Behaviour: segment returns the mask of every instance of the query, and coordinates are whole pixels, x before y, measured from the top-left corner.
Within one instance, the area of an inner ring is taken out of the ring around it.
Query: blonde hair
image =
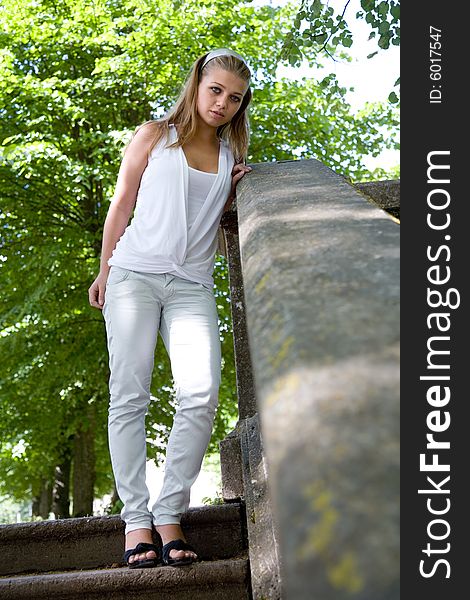
[[[213,58],[202,68],[204,61],[208,54],[206,53],[194,62],[189,73],[178,98],[174,104],[161,118],[144,122],[136,128],[133,135],[143,126],[151,127],[156,131],[148,151],[148,155],[157,143],[166,135],[167,144],[169,140],[169,123],[178,124],[178,139],[168,148],[182,146],[194,136],[196,132],[197,99],[198,87],[202,77],[218,67],[232,73],[249,84],[252,75],[246,64],[236,57],[229,55],[223,55]],[[222,125],[217,128],[217,136],[228,142],[235,158],[236,163],[245,162],[249,144],[249,120],[247,112],[252,96],[251,90],[249,86],[242,99],[239,108],[231,121]]]

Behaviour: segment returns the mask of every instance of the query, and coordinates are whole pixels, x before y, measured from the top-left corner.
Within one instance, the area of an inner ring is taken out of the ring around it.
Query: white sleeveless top
[[[193,225],[199,212],[201,209],[205,201],[215,179],[217,174],[198,170],[189,166],[188,197],[188,232]]]
[[[217,232],[224,206],[230,193],[234,156],[227,141],[221,139],[219,148],[218,171],[215,175],[190,168],[182,148],[166,148],[165,135],[152,150],[140,182],[133,218],[116,245],[108,264],[142,272],[171,274],[200,283],[212,290],[214,284],[212,275],[218,243]],[[177,128],[170,123],[170,144],[177,139]]]

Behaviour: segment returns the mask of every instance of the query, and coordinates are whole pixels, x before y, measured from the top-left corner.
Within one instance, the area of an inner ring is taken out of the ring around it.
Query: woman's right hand
[[[88,291],[89,298],[89,302],[91,306],[102,310],[104,304],[105,294],[105,289],[108,276],[108,273],[100,272],[90,287]]]

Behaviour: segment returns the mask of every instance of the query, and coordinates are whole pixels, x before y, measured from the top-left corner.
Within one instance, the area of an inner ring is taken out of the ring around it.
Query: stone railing
[[[229,267],[240,417],[235,430],[220,444],[224,498],[229,501],[244,498],[246,505],[253,599],[386,600],[399,597],[399,229],[395,219],[364,197],[364,193],[388,211],[385,189],[389,183],[397,209],[399,182],[381,182],[381,200],[373,184],[362,184],[359,190],[314,159],[253,165],[253,171],[238,184],[238,206],[224,215],[222,224]]]

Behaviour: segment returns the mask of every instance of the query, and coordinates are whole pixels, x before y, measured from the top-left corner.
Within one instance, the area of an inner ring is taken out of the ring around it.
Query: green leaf
[[[386,49],[389,47],[390,41],[389,43],[390,38],[390,35],[386,34],[382,35],[381,35],[378,41],[379,48]]]
[[[380,2],[377,8],[377,11],[380,15],[385,17],[388,14],[389,2],[385,1]]]
[[[361,0],[361,6],[365,11],[369,11],[373,9],[375,6],[375,0]]]
[[[393,19],[399,20],[400,18],[400,5],[398,4],[399,5],[392,6],[390,10],[391,15],[395,18]]]
[[[310,14],[311,18],[314,18],[319,17],[322,11],[322,4],[321,0],[314,0],[310,7]]]
[[[389,102],[394,104],[399,102],[399,99],[397,95],[393,90],[389,95],[388,98]]]
[[[379,26],[378,29],[379,33],[384,34],[386,34],[390,29],[390,24],[386,21],[382,21]]]

